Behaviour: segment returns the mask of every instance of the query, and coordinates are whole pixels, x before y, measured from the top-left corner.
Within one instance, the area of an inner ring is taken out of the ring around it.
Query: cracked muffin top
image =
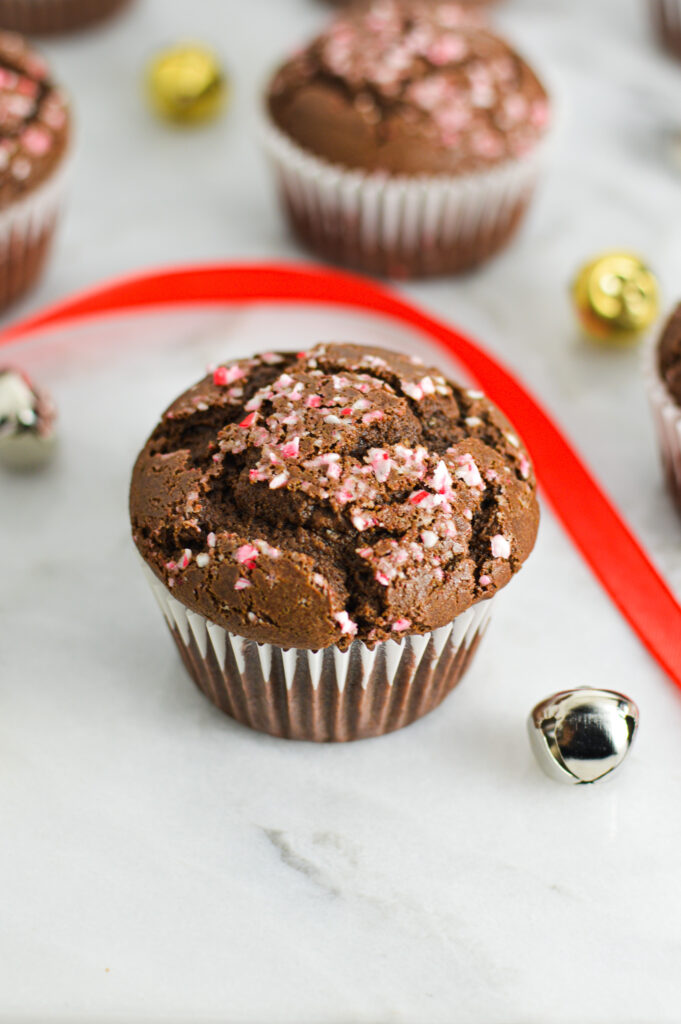
[[[140,454],[131,477],[130,510],[135,543],[148,566],[184,605],[231,632],[255,641],[316,650],[335,644],[344,649],[357,637],[371,646],[390,637],[428,632],[448,623],[474,603],[492,596],[517,572],[534,546],[539,518],[534,474],[526,451],[504,416],[480,392],[457,385],[414,357],[352,344],[321,344],[304,353],[272,352],[222,365],[171,403]]]
[[[522,158],[534,149],[547,132],[550,108],[546,91],[530,67],[506,42],[474,23],[481,16],[454,3],[431,0],[375,0],[371,4],[355,6],[335,19],[321,35],[286,62],[273,78],[268,91],[268,110],[275,125],[299,146],[330,163],[364,171],[406,175],[465,174],[489,169],[507,161]]]

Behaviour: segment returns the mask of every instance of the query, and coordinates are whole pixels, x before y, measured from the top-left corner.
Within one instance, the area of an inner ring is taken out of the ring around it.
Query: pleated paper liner
[[[27,34],[46,34],[64,32],[87,26],[107,17],[128,4],[132,0],[0,0],[0,28],[16,31]]]
[[[503,248],[513,237],[523,218],[546,160],[547,141],[543,141],[522,159],[510,160],[490,169],[471,174],[407,177],[350,170],[329,163],[298,146],[265,115],[262,130],[263,142],[272,165],[282,203],[294,233],[309,248],[327,260],[373,274],[403,278],[459,273],[483,262]]]
[[[658,358],[658,337],[651,337],[646,346],[645,355],[645,376],[648,394],[654,420],[667,483],[671,494],[681,513],[681,408],[669,391],[666,384],[659,371]]]
[[[40,276],[47,258],[64,201],[70,167],[67,159],[49,179],[0,212],[0,310],[30,289]]]
[[[317,652],[256,643],[230,633],[179,603],[145,564],[144,570],[187,669],[199,689],[221,710],[246,726],[279,737],[320,742],[347,741],[379,736],[404,727],[437,707],[462,678],[487,627],[494,598],[476,605],[448,625],[433,632],[380,643],[372,650],[357,639],[345,652],[334,646]]]

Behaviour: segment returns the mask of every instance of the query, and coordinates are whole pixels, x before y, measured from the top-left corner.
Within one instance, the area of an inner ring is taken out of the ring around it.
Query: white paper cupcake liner
[[[0,212],[0,308],[4,307],[31,287],[42,270],[65,199],[69,179],[70,161],[65,157],[60,165],[46,181]]]
[[[412,635],[378,644],[373,650],[357,639],[345,652],[334,646],[317,652],[256,643],[230,633],[179,603],[144,563],[145,573],[185,664],[195,683],[217,707],[247,726],[276,736],[313,741],[345,741],[381,735],[409,724],[436,707],[461,679],[488,624],[493,599],[477,604],[448,625],[425,635]]]
[[[265,115],[262,130],[263,140],[291,226],[302,241],[323,257],[371,273],[402,277],[462,272],[492,256],[510,240],[523,216],[547,159],[547,139],[539,143],[527,156],[478,173],[454,176],[394,176],[350,170],[328,163],[298,146]]]
[[[645,363],[644,370],[647,390],[655,424],[662,458],[663,466],[669,489],[681,511],[681,408],[668,390],[665,382],[661,376],[658,363],[659,341],[658,337],[651,337],[647,343],[644,356]]]

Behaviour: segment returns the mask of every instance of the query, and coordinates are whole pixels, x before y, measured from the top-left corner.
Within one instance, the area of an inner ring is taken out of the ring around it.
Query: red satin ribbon
[[[681,689],[681,607],[622,518],[570,444],[538,402],[505,367],[470,340],[372,281],[340,272],[302,266],[254,265],[216,265],[182,268],[126,278],[82,294],[5,329],[0,336],[0,346],[41,329],[84,318],[160,305],[241,304],[251,302],[282,302],[332,304],[368,310],[409,325],[435,341],[466,366],[485,392],[502,408],[521,433],[531,451],[540,483],[558,518],[618,608],[674,683]]]

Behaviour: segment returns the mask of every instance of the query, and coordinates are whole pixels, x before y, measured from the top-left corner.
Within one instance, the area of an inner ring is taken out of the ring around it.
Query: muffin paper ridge
[[[330,260],[388,276],[418,276],[462,271],[492,256],[510,240],[520,222],[546,162],[551,133],[525,157],[468,175],[401,176],[346,168],[332,164],[302,148],[277,127],[267,113],[263,111],[261,137],[276,176],[283,201],[295,233],[310,247]]]
[[[461,679],[489,622],[494,598],[475,605],[447,625],[431,633],[378,643],[372,651],[358,639],[345,652],[333,647],[318,651],[279,648],[275,645],[257,643],[232,634],[179,603],[143,561],[144,572],[188,670],[199,689],[222,710],[247,726],[275,735],[315,741],[342,741],[380,735],[408,724],[435,708]]]

